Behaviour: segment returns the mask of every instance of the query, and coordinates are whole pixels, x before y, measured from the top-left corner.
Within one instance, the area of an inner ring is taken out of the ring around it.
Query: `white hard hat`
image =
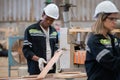
[[[43,10],[47,16],[48,16],[52,18],[57,19],[59,18],[59,11],[58,6],[52,3],[50,4],[48,4]]]
[[[95,10],[94,18],[96,18],[97,17],[99,13],[118,13],[119,11],[115,5],[116,4],[114,4],[110,1],[102,1],[102,2],[98,4]]]

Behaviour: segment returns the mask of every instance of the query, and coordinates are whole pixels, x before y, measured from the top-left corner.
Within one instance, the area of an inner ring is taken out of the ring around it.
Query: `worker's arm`
[[[32,48],[32,43],[30,41],[31,38],[29,32],[28,27],[25,31],[24,36],[23,49],[22,50],[24,54],[24,56],[28,59],[32,59],[36,61],[38,61],[39,57],[36,56],[33,52],[31,48]]]

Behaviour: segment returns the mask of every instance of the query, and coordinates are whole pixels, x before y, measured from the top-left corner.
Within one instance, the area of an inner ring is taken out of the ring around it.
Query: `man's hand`
[[[42,71],[44,67],[44,63],[48,63],[42,58],[39,58],[38,63],[39,63],[39,67],[40,71]]]

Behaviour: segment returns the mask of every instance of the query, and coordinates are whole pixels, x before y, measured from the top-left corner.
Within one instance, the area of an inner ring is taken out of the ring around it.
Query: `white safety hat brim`
[[[95,11],[95,13],[93,17],[96,18],[97,18],[97,16],[101,13],[119,13],[119,11],[115,5],[116,4],[114,4],[110,1],[104,1],[100,3],[99,3],[96,8]]]
[[[52,4],[47,5],[43,10],[47,16],[52,17],[50,18],[58,19],[59,17],[59,10],[58,6],[52,3]]]

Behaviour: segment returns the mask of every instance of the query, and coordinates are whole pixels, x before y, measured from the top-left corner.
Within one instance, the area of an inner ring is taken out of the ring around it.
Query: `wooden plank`
[[[59,58],[62,54],[64,52],[61,50],[56,52],[55,53],[55,54],[48,63],[42,71],[37,77],[38,79],[42,79],[46,77],[44,76],[46,76],[48,72],[54,64]]]
[[[91,29],[87,28],[83,29],[84,28],[80,29],[69,29],[69,33],[80,32],[91,32]]]
[[[67,79],[74,78],[78,78],[87,77],[86,73],[78,72],[64,72],[62,73],[53,74],[55,75],[52,77],[59,78]]]
[[[91,32],[91,29],[89,28],[84,28],[80,29],[69,29],[69,32],[70,34],[76,32]],[[111,32],[115,32],[120,33],[120,29],[115,29]]]

